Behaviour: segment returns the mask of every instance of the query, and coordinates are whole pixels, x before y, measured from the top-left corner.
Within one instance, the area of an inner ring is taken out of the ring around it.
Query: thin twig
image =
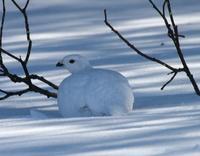
[[[23,10],[18,4],[15,0],[11,0],[16,7],[22,12],[23,12]]]
[[[27,0],[27,1],[23,9],[24,10],[26,10],[29,4],[30,0]]]
[[[160,60],[145,54],[142,52],[132,44],[124,37],[122,36],[120,32],[119,32],[108,22],[107,17],[107,13],[106,9],[104,11],[104,15],[105,19],[104,21],[107,26],[123,41],[125,43],[138,54],[143,57],[154,62],[158,63],[167,68],[173,71],[176,71],[176,68],[174,68],[166,63]]]
[[[5,54],[9,56],[17,61],[21,62],[19,61],[21,61],[20,58],[19,58],[7,51],[2,48],[0,48],[0,51]]]
[[[28,43],[28,46],[26,56],[24,62],[20,57],[20,61],[19,61],[21,64],[23,69],[26,76],[27,82],[28,80],[31,85],[32,83],[32,82],[30,78],[30,75],[27,68],[28,59],[29,59],[32,47],[32,41],[30,37],[30,32],[28,19],[26,9],[29,3],[28,1],[30,0],[27,0],[27,4],[26,2],[24,9],[21,8],[15,0],[12,0],[13,4],[17,7],[22,14],[24,18],[25,27],[26,31],[26,35]]]
[[[0,97],[0,100],[3,100],[12,96],[19,95],[19,96],[28,92],[35,92],[39,93],[48,97],[52,97],[56,98],[57,96],[57,94],[55,93],[42,88],[32,83],[32,79],[36,79],[46,84],[55,89],[58,89],[58,86],[47,80],[44,77],[36,75],[37,74],[30,74],[28,69],[27,66],[32,48],[32,41],[30,35],[29,23],[27,14],[26,10],[30,1],[31,0],[27,0],[26,4],[25,4],[24,8],[21,8],[18,3],[14,0],[12,0],[13,4],[17,7],[22,14],[24,18],[25,27],[26,31],[26,36],[28,43],[28,47],[25,59],[23,60],[20,55],[20,57],[18,57],[14,55],[6,50],[2,48],[2,39],[3,29],[5,18],[6,9],[5,6],[5,0],[2,0],[3,4],[3,13],[1,22],[0,41],[0,57],[2,53],[8,56],[16,61],[20,63],[24,71],[25,75],[25,77],[21,77],[16,74],[14,74],[7,69],[3,62],[3,58],[1,57],[2,58],[0,64],[0,73],[1,71],[0,76],[5,76],[9,78],[11,82],[18,83],[22,83],[26,85],[27,87],[27,89],[23,89],[18,91],[7,91],[0,89],[0,92],[6,95],[4,95]]]
[[[45,83],[52,87],[52,88],[57,89],[58,89],[58,86],[54,84],[46,79],[44,77],[33,74],[31,75],[30,76],[31,79],[35,79],[40,80],[40,81]]]
[[[162,91],[173,79],[174,79],[177,74],[177,72],[174,72],[173,76],[170,78],[171,79],[167,81],[161,88]]]
[[[27,0],[27,1],[24,8],[22,9],[15,0],[12,0],[13,4],[17,7],[22,14],[23,15],[25,24],[26,36],[28,43],[27,53],[25,58],[24,60],[25,64],[27,64],[29,59],[32,47],[32,39],[31,41],[30,31],[28,19],[26,10],[30,1],[31,0]]]
[[[1,24],[0,28],[1,26],[0,31],[0,47],[1,49],[2,48],[2,44],[3,34],[4,25],[5,21],[6,9],[5,4],[5,0],[2,0],[2,9],[3,11],[1,20]],[[1,67],[3,71],[3,74],[1,75],[3,75],[8,72],[8,70],[6,66],[4,65],[2,55],[2,51],[0,48],[0,69]]]
[[[112,31],[123,41],[132,49],[138,54],[143,57],[147,59],[157,63],[169,69],[174,73],[182,72],[183,71],[180,67],[179,69],[175,68],[160,60],[152,57],[148,55],[145,54],[138,49],[126,39],[120,34],[122,33],[120,33],[108,22],[106,8],[104,11],[104,15],[105,19],[104,21],[105,23],[111,30]],[[171,81],[167,83],[164,87],[171,82]],[[155,8],[157,8],[156,5]],[[174,79],[173,77],[172,81]],[[161,11],[160,13],[162,14]]]
[[[2,0],[2,4],[3,10],[1,21],[0,34],[0,49],[2,46],[2,44],[3,32],[5,17],[6,10],[5,5],[5,0]],[[2,61],[1,49],[0,51],[0,67],[3,62]]]
[[[200,95],[200,92],[196,82],[187,65],[182,52],[181,47],[180,49],[179,37],[185,37],[184,35],[180,35],[178,31],[178,27],[175,23],[173,16],[173,14],[171,8],[170,0],[164,0],[162,7],[162,11],[156,6],[152,0],[149,0],[149,1],[153,7],[158,13],[162,18],[168,31],[168,33],[169,39],[170,37],[174,44],[174,47],[175,45],[179,57],[183,66],[182,68],[177,68],[173,67],[166,63],[158,59],[157,59],[145,54],[138,49],[125,38],[123,37],[119,31],[118,31],[108,22],[106,8],[104,11],[104,22],[111,30],[113,32],[125,43],[127,44],[127,46],[134,50],[136,53],[145,58],[152,61],[157,63],[171,70],[172,71],[168,74],[173,74],[173,76],[163,85],[161,89],[163,89],[176,77],[177,73],[181,72],[185,72],[190,80],[197,95]],[[167,7],[170,18],[171,24],[170,23],[166,17],[166,5]]]
[[[200,96],[200,91],[198,86],[188,66],[183,55],[182,48],[181,50],[180,44],[179,37],[185,37],[184,35],[180,35],[178,31],[178,27],[175,22],[172,11],[171,6],[170,0],[165,0],[164,3],[166,3],[172,27],[167,20],[166,16],[161,15],[165,23],[169,33],[168,32],[169,36],[173,42],[176,49],[178,55],[180,59],[183,66],[183,71],[185,72],[189,79],[196,93],[196,94]],[[157,9],[155,9],[160,15],[160,11],[157,10],[159,10],[152,1],[153,0],[149,0],[153,7]]]
[[[162,8],[162,15],[165,16],[165,9],[167,2],[168,1],[164,0]],[[154,2],[150,1],[151,4],[154,4],[152,3]]]
[[[7,91],[0,89],[0,93],[1,92],[5,94],[3,97],[0,97],[0,100],[3,100],[10,97],[11,96],[15,96],[16,95],[20,96],[30,91],[28,87],[27,89],[25,89],[18,91]]]

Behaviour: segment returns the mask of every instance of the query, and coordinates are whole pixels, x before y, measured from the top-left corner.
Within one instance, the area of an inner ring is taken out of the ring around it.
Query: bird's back
[[[132,90],[126,78],[120,74],[114,71],[101,69],[95,69],[89,73],[90,80],[87,85],[86,90],[86,102],[89,106],[92,111],[100,115],[102,112],[107,115],[111,115],[129,112],[130,111],[132,110],[134,99],[133,95]]]

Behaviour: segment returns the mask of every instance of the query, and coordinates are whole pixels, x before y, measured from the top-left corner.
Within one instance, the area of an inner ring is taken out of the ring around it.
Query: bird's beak
[[[56,67],[62,67],[64,64],[60,62],[59,61],[56,65]]]

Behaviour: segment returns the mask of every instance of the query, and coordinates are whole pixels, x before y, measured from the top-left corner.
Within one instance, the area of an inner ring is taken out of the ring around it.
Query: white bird
[[[66,69],[72,74],[63,80],[59,87],[58,94],[58,104],[59,110],[62,116],[67,117],[97,116],[108,115],[112,116],[125,114],[132,111],[133,108],[134,98],[131,87],[129,84],[127,79],[119,73],[111,70],[101,69],[96,69],[92,67],[90,63],[85,57],[78,55],[67,55],[62,60],[57,63],[57,66],[62,66],[66,68]]]

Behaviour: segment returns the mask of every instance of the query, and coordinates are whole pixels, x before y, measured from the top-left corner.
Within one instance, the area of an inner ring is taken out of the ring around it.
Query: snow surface
[[[64,119],[59,116],[55,99],[47,99],[40,95],[33,93],[27,94],[20,97],[13,97],[0,102],[0,155],[7,156],[85,156],[159,156],[200,156],[200,98],[194,94],[194,91],[184,73],[179,74],[175,79],[164,91],[160,91],[160,87],[170,78],[166,74],[168,70],[154,63],[148,61],[134,53],[111,32],[103,23],[103,9],[107,8],[109,18],[113,25],[125,35],[132,42],[139,48],[146,53],[163,60],[175,66],[179,66],[179,61],[170,40],[166,37],[166,33],[164,25],[161,19],[146,0],[124,0],[123,2],[119,0],[78,0],[68,1],[64,0],[48,1],[43,1],[35,0],[30,3],[29,11],[31,31],[33,40],[33,49],[29,66],[30,71],[36,73],[43,75],[58,85],[68,73],[63,73],[63,70],[58,70],[55,66],[56,62],[67,54],[80,54],[85,56],[92,60],[92,65],[98,68],[105,68],[115,70],[127,77],[131,85],[134,86],[135,102],[133,113],[122,117],[101,117]],[[200,58],[199,52],[200,46],[200,33],[199,29],[200,21],[200,0],[175,0],[173,6],[180,32],[188,37],[181,39],[181,44],[188,63],[198,83],[200,83],[200,66],[199,62]],[[12,52],[16,55],[23,55],[27,47],[24,34],[22,18],[10,1],[6,1],[8,9],[8,13],[6,19],[6,24],[4,44],[4,48]],[[17,84],[13,86],[6,78],[0,78],[0,84],[3,89],[20,88],[24,86]],[[12,71],[22,74],[22,70],[18,69],[19,65],[6,57],[6,63]],[[36,83],[46,88],[49,88],[37,80]],[[40,112],[47,114],[50,118],[46,119]],[[33,117],[30,116],[30,109],[31,110]],[[42,116],[39,120],[37,116]],[[164,43],[163,47],[160,43]]]

